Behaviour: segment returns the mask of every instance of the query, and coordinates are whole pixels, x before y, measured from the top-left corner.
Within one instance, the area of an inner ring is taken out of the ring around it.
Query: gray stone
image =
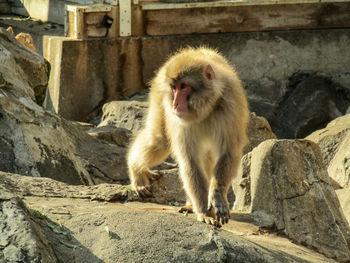
[[[305,138],[319,144],[327,167],[329,176],[333,179],[333,186],[337,189],[346,187],[350,185],[350,154],[349,150],[350,140],[350,114],[346,115],[338,118],[329,123],[326,128],[316,131]]]
[[[268,122],[265,117],[258,116],[253,112],[252,112],[250,117],[250,121],[248,127],[247,132],[249,140],[249,143],[245,146],[243,150],[243,154],[245,154],[249,152],[259,145],[262,142],[269,139],[277,139],[276,135],[272,132],[271,128]]]
[[[103,204],[98,202],[88,203],[82,199],[52,199],[48,204],[34,198],[29,198],[25,201],[35,211],[41,211],[45,214],[44,218],[36,219],[36,230],[32,232],[28,231],[26,227],[31,227],[31,220],[26,218],[20,222],[13,221],[21,226],[15,225],[15,237],[24,242],[8,245],[6,249],[10,252],[15,250],[14,245],[28,257],[21,262],[87,262],[91,263],[102,262],[221,262],[308,262],[297,256],[259,245],[224,230],[218,230],[210,226],[179,214],[161,213],[162,208],[150,204],[146,205],[120,204]],[[55,220],[64,221],[64,231],[71,233],[71,239],[67,242],[65,236],[54,232],[48,224],[54,227],[56,231],[60,229]],[[19,212],[15,207],[9,207],[5,209],[6,214]],[[37,239],[36,233],[47,238],[43,240]],[[67,248],[62,242],[71,246],[76,246],[76,249]],[[110,237],[104,228],[108,226]],[[9,255],[13,260],[15,255]],[[7,227],[4,232],[7,234]]]
[[[120,128],[124,128],[129,130],[133,132],[139,131],[142,126],[143,117],[145,116],[146,111],[148,107],[148,102],[132,101],[113,101],[104,105],[102,109],[103,113],[101,122],[97,127],[108,126],[112,125]]]
[[[28,90],[27,93],[31,96],[35,96],[36,101],[40,104],[44,101],[46,90],[48,84],[50,67],[49,63],[42,57],[28,49],[19,42],[3,28],[0,28],[0,48],[1,56],[5,57],[6,64],[2,66],[6,66],[9,70],[7,73],[0,69],[0,87],[2,82],[6,82],[13,83],[12,79],[17,77],[17,81],[22,82],[31,87],[35,94]],[[18,65],[14,68],[10,68],[10,64],[14,62]],[[15,68],[18,72],[14,73]],[[8,59],[10,55],[12,59]],[[16,68],[20,68],[20,70]]]
[[[22,201],[18,198],[12,198],[7,200],[0,200],[0,224],[1,234],[0,261],[4,259],[4,262],[26,262],[24,263],[58,262],[52,247],[46,238],[38,224],[32,219],[29,212]]]
[[[287,87],[287,92],[284,97],[278,108],[277,113],[278,128],[276,132],[279,138],[303,138],[312,132],[318,129],[323,128],[332,120],[345,114],[350,105],[350,92],[346,89],[333,81],[331,78],[315,73],[305,73],[301,72],[293,75],[289,80]]]
[[[109,126],[102,126],[90,129],[86,132],[91,136],[111,143],[113,143],[121,147],[127,147],[129,144],[132,134],[128,129],[116,127],[111,125],[107,125]]]
[[[168,169],[166,170],[158,170],[162,175],[160,179],[154,182],[151,187],[153,195],[152,197],[144,198],[138,197],[132,189],[130,185],[110,184],[102,184],[90,186],[80,186],[67,184],[47,178],[33,178],[16,174],[0,172],[0,199],[8,199],[17,196],[27,196],[50,197],[62,198],[66,197],[71,198],[80,198],[103,201],[134,201],[141,200],[163,204],[167,204],[170,202],[177,202],[180,204],[184,204],[186,200],[185,194],[182,187],[182,183],[179,179],[177,169]]]
[[[94,186],[75,186],[55,181],[49,178],[32,178],[25,176],[0,172],[0,199],[3,205],[0,214],[0,230],[4,230],[0,236],[0,245],[4,247],[15,246],[27,255],[27,246],[24,242],[17,243],[9,238],[14,232],[20,236],[20,240],[31,240],[31,245],[40,247],[29,255],[41,252],[41,243],[46,244],[45,249],[41,255],[52,255],[52,249],[59,262],[148,262],[218,262],[226,261],[237,262],[334,262],[311,250],[292,244],[284,238],[278,237],[277,243],[283,241],[284,247],[270,245],[277,242],[274,235],[267,235],[262,239],[249,241],[249,237],[258,237],[254,232],[257,226],[251,226],[243,231],[249,231],[246,237],[239,237],[236,233],[240,233],[244,224],[231,220],[226,229],[221,230],[196,221],[195,216],[190,213],[187,217],[178,213],[178,207],[170,206],[162,206],[143,201],[172,201],[172,195],[178,196],[163,180],[172,181],[171,177],[177,174],[176,170],[167,170],[164,175],[153,187],[155,197],[148,199],[141,199],[131,191],[129,186],[102,184]],[[24,221],[18,222],[19,214],[26,214],[26,209],[18,209],[19,199],[13,196],[20,196],[33,212],[35,221],[26,217]],[[26,231],[26,226],[34,226],[36,231],[30,232]],[[61,230],[71,235],[70,239],[56,230]],[[56,258],[52,258],[42,262],[56,262]],[[37,239],[27,233],[32,233],[41,238]],[[2,258],[2,251],[0,246],[0,263]],[[107,225],[110,232],[110,238],[106,230]],[[77,246],[75,250],[66,245]],[[227,231],[234,228],[236,232]],[[55,233],[52,229],[52,225],[56,229]],[[38,262],[33,260],[23,262]],[[143,202],[129,202],[138,200]]]
[[[340,261],[350,261],[350,228],[341,209],[338,199],[329,179],[326,168],[323,162],[322,154],[317,144],[306,140],[269,140],[262,143],[243,158],[243,174],[235,183],[236,202],[234,208],[237,211],[248,213],[260,226],[271,227],[283,233],[296,242],[314,248],[323,253]]]
[[[8,245],[10,246],[5,247],[4,251],[3,249],[4,259],[10,262],[23,262],[24,260],[24,256],[20,248],[18,248],[12,245]]]
[[[339,201],[344,213],[346,218],[350,224],[350,197],[349,193],[350,189],[349,187],[347,188],[336,190],[336,193],[338,197]]]

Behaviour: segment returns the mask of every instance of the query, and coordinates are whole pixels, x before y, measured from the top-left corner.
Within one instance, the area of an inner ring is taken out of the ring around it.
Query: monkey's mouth
[[[177,117],[181,118],[185,118],[188,114],[188,111],[185,110],[173,109],[173,111]]]

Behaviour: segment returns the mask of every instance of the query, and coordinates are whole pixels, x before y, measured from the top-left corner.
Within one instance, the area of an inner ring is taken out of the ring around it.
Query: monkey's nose
[[[178,105],[179,104],[173,104],[173,108],[176,109]]]

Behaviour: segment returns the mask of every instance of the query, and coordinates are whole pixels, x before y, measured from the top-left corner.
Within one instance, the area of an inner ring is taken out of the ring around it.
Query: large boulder
[[[336,83],[331,78],[318,73],[300,72],[293,75],[289,80],[287,91],[284,98],[279,105],[277,112],[278,129],[276,131],[278,138],[303,138],[314,131],[325,127],[330,121],[347,113],[350,106],[350,91]]]
[[[9,34],[0,29],[0,141],[0,170],[36,177],[41,176],[50,177],[71,184],[94,184],[106,182],[112,183],[128,181],[127,171],[125,163],[125,149],[117,146],[100,141],[86,134],[79,124],[68,121],[52,113],[46,111],[35,102],[35,94],[33,89],[42,85],[47,85],[47,64],[42,58],[19,43]]]
[[[0,86],[2,81],[1,75],[7,75],[2,77],[6,79],[11,83],[13,83],[8,79],[17,79],[18,82],[22,82],[32,87],[25,92],[34,99],[34,95],[39,105],[43,102],[49,78],[50,65],[45,59],[34,52],[26,48],[23,44],[16,40],[14,36],[7,32],[4,28],[0,28],[0,41],[1,51],[0,49],[1,62],[6,69],[7,73],[1,70],[0,79]],[[10,56],[12,60],[8,60]],[[19,85],[23,87],[23,84]],[[16,66],[13,65],[14,62]]]
[[[261,226],[273,228],[283,233],[296,242],[316,249],[322,253],[341,261],[350,261],[350,230],[349,225],[342,211],[335,192],[328,177],[326,168],[323,162],[322,154],[317,144],[306,140],[269,140],[262,143],[250,153],[244,156],[242,164],[243,168],[242,176],[235,183],[236,202],[234,208],[238,212],[247,213],[255,222]]]
[[[350,114],[346,115],[338,118],[329,123],[324,129],[318,130],[306,137],[306,139],[316,142],[320,146],[326,165],[328,168],[328,174],[332,179],[334,183],[333,184],[336,189],[342,188],[350,186],[350,153],[349,149],[350,143]]]

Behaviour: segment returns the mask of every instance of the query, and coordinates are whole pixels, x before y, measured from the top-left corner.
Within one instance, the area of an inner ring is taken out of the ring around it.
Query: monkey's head
[[[173,112],[177,117],[186,122],[194,121],[198,122],[206,118],[213,110],[218,100],[222,95],[223,89],[218,78],[218,76],[214,69],[208,61],[201,61],[185,60],[183,64],[182,61],[173,61],[167,68],[168,90],[169,98],[172,102],[170,103]]]

